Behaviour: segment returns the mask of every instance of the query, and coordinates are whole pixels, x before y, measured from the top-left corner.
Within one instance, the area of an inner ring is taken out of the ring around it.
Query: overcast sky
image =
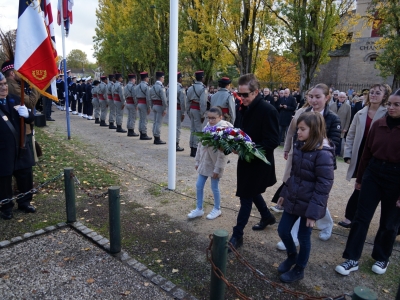
[[[73,8],[73,23],[70,27],[70,32],[65,44],[66,56],[73,49],[80,49],[86,53],[90,62],[95,62],[95,58],[93,56],[93,37],[95,34],[96,20],[95,11],[98,6],[98,0],[75,0]],[[12,30],[17,28],[18,20],[18,9],[19,1],[15,0],[0,0],[0,28],[4,31]],[[62,49],[61,26],[58,26],[57,21],[57,6],[58,0],[51,0],[51,3],[53,12],[54,26],[56,38],[57,51],[58,55],[62,55]]]

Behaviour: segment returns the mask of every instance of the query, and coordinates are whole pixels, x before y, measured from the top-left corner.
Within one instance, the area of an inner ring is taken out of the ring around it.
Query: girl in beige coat
[[[196,185],[197,195],[197,208],[188,214],[188,218],[194,218],[204,216],[203,204],[204,196],[204,186],[208,178],[211,177],[211,187],[214,197],[214,209],[207,215],[207,219],[214,219],[221,215],[220,204],[219,180],[222,176],[226,163],[226,156],[221,150],[216,150],[212,147],[204,146],[199,142],[195,159],[195,168],[199,174]],[[209,121],[206,126],[229,127],[233,127],[233,125],[226,121],[222,120],[222,110],[218,107],[212,107],[208,112],[208,119]]]
[[[366,100],[365,105],[361,110],[356,113],[350,126],[346,139],[344,150],[344,161],[349,164],[349,166],[346,178],[349,181],[357,175],[358,164],[361,157],[364,146],[369,129],[375,121],[385,116],[387,110],[385,107],[387,100],[391,92],[391,88],[383,84],[377,84],[372,86]],[[355,189],[350,197],[347,204],[345,212],[345,219],[337,224],[346,228],[350,228],[357,209],[359,193],[359,190]]]

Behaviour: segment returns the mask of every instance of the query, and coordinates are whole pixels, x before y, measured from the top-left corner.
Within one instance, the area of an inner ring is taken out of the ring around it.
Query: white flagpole
[[[64,22],[63,9],[63,5],[62,0],[57,0],[60,6],[62,8],[60,9],[61,19],[62,42],[63,59],[64,75],[64,80],[65,100],[66,119],[67,123],[67,131],[68,139],[71,139],[70,126],[69,105],[68,93],[67,72],[66,60],[65,45],[65,33]],[[61,1],[61,5],[60,5],[60,1]]]
[[[168,189],[175,190],[176,186],[176,135],[177,113],[177,84],[178,50],[178,0],[170,0],[170,38],[169,61],[169,119],[168,123],[169,135],[168,144],[169,142],[168,151]]]

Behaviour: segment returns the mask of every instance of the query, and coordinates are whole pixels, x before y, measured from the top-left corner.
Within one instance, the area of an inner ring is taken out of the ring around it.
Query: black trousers
[[[8,176],[0,176],[0,200],[13,197],[12,182],[12,176],[14,176],[20,193],[25,193],[33,188],[33,176],[32,167],[23,169],[15,170],[13,174]],[[21,207],[29,205],[32,198],[32,194],[28,194],[22,198],[17,200],[19,207]],[[0,207],[0,211],[6,212],[10,212],[15,204],[11,202]]]
[[[47,119],[51,118],[52,102],[52,100],[46,97],[41,98],[44,100],[44,112],[45,116]]]
[[[83,102],[80,102],[82,101],[78,98],[77,102],[78,100],[78,113],[82,113]]]
[[[76,109],[77,100],[75,100],[74,95],[71,95],[69,99],[71,103],[71,109],[73,112],[77,110]]]
[[[381,214],[379,228],[375,237],[372,258],[378,261],[389,261],[400,224],[400,208],[395,207],[397,200],[400,195],[400,164],[392,164],[372,158],[363,176],[357,210],[348,238],[345,250],[343,254],[343,258],[356,260],[360,259],[369,226],[379,202],[381,202]]]
[[[241,205],[239,211],[237,219],[237,223],[235,227],[233,227],[233,232],[232,236],[238,238],[243,236],[243,231],[247,223],[251,213],[252,205],[254,203],[261,215],[261,219],[267,219],[273,216],[272,215],[267,206],[261,194],[260,194],[252,198],[246,198],[240,197],[240,203]]]
[[[85,115],[90,116],[93,114],[93,106],[91,102],[92,101],[84,101],[83,104],[83,114],[87,114]]]
[[[359,195],[360,195],[360,191],[355,189],[354,190],[348,201],[345,212],[345,218],[351,221],[353,221],[354,218],[357,210]]]

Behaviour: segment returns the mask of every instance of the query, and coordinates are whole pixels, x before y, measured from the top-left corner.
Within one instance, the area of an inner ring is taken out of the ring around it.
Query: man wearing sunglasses
[[[261,194],[265,192],[266,188],[276,184],[276,179],[273,150],[279,146],[279,135],[278,112],[272,105],[265,102],[262,95],[259,94],[259,83],[254,74],[247,74],[240,77],[238,82],[239,88],[238,96],[242,98],[243,103],[239,112],[240,115],[236,124],[251,137],[252,141],[265,152],[265,156],[270,163],[270,166],[259,159],[255,158],[249,163],[239,158],[237,168],[237,187],[236,196],[240,198],[240,207],[237,219],[237,224],[233,228],[233,232],[230,242],[236,249],[243,244],[243,231],[249,219],[253,203],[255,204],[261,216],[260,222],[252,227],[253,230],[262,230],[276,222],[275,218],[270,212]]]

